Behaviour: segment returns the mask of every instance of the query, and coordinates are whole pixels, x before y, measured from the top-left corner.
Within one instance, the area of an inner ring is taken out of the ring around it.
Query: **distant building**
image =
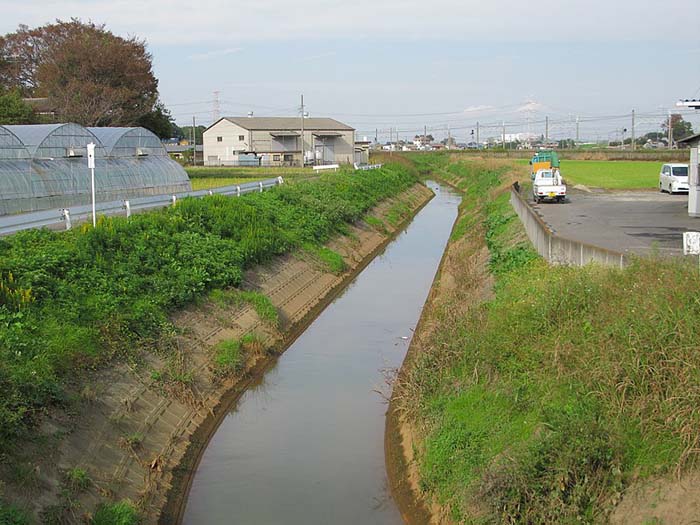
[[[260,165],[271,166],[298,166],[312,164],[354,163],[355,157],[354,128],[330,118],[304,118],[304,138],[301,137],[301,118],[273,117],[225,117],[220,119],[205,130],[203,135],[204,163],[210,166],[230,165],[234,166],[241,164],[241,156],[247,159],[252,153],[259,158]]]
[[[368,140],[363,140],[361,141],[355,141],[355,149],[354,162],[357,164],[369,164],[369,154],[372,142]]]

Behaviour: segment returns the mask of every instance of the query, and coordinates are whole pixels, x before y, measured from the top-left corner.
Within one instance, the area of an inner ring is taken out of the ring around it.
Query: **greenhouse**
[[[177,193],[191,190],[189,178],[183,168],[169,157],[157,136],[143,128],[86,128],[76,124],[61,124],[0,126],[0,215],[4,215],[55,208],[90,204],[90,172],[87,166],[87,144],[94,142],[96,163],[95,176],[96,202],[105,202],[145,196]]]

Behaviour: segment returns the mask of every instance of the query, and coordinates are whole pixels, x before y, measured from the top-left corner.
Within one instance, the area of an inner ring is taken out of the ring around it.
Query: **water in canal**
[[[383,371],[400,366],[438,266],[458,210],[459,197],[447,188],[429,182],[436,195],[401,234],[321,314],[253,388],[247,391],[218,428],[203,456],[191,487],[184,518],[185,524],[401,524],[401,517],[389,493],[384,456],[385,400],[376,390],[387,392]]]

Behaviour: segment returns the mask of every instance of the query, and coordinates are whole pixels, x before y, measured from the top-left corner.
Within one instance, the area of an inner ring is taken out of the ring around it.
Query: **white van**
[[[689,168],[688,164],[672,163],[674,164],[664,164],[661,169],[659,183],[659,190],[662,192],[666,191],[669,193],[682,192],[689,193],[688,172]]]

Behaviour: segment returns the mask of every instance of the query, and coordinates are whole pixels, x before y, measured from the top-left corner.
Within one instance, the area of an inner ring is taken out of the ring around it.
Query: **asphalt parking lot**
[[[555,233],[561,236],[618,251],[649,254],[655,251],[661,254],[682,255],[682,234],[686,231],[700,231],[700,219],[690,218],[687,213],[687,195],[672,195],[650,191],[603,193],[591,193],[575,190],[570,193],[566,203],[558,204],[553,203],[531,204]]]

